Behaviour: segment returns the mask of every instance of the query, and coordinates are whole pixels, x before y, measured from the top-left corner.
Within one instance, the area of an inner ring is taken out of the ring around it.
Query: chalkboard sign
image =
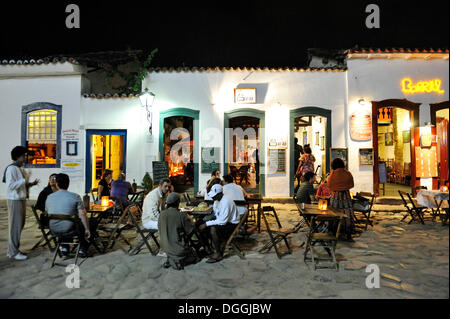
[[[165,178],[169,178],[169,171],[168,162],[164,161],[154,161],[152,162],[153,172],[153,177],[154,185],[158,185],[160,181],[161,180]]]
[[[220,170],[220,148],[215,148],[209,147],[207,148],[202,148],[201,151],[201,173],[211,173],[215,170]]]
[[[268,151],[269,163],[269,172],[272,173],[285,173],[286,171],[286,149],[269,149]]]
[[[379,183],[382,184],[386,183],[387,181],[387,177],[386,162],[379,162]]]

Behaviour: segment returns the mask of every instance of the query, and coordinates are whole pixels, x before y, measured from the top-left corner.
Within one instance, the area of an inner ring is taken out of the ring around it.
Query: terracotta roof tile
[[[442,49],[441,48],[435,49],[431,48],[429,49],[425,49],[413,48],[415,49],[407,48],[387,48],[383,49],[377,48],[361,48],[359,49],[351,49],[344,51],[348,54],[355,53],[410,53],[449,53],[449,52],[448,48]]]
[[[169,73],[178,72],[176,73],[185,72],[185,73],[192,72],[305,72],[303,71],[312,72],[331,72],[344,71],[348,68],[337,67],[321,68],[308,68],[282,67],[275,68],[273,67],[270,68],[266,67],[227,67],[179,67],[175,68],[171,67],[170,68],[164,67],[155,67],[153,68],[149,68],[149,72],[154,73]]]

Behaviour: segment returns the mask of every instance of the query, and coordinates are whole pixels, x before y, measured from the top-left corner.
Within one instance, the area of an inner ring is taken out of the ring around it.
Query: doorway
[[[264,112],[253,110],[246,110],[244,109],[231,112],[225,114],[225,146],[224,159],[225,165],[224,170],[224,174],[229,174],[233,177],[234,182],[242,186],[247,193],[264,195],[265,181],[263,169],[264,147],[264,137],[261,130],[264,126],[265,115]]]
[[[186,192],[193,196],[198,192],[198,181],[199,171],[197,154],[199,154],[198,148],[199,128],[199,111],[183,108],[175,108],[160,112],[159,133],[159,161],[168,161],[169,169],[169,177],[173,184],[176,192],[182,193]]]
[[[449,119],[449,103],[450,102],[446,101],[441,103],[435,104],[430,104],[430,107],[432,124],[436,126],[437,142],[437,146],[438,169],[439,177],[437,181],[437,186],[433,180],[433,188],[439,189],[443,185],[448,181],[449,170],[448,163],[448,141]]]
[[[86,169],[86,192],[90,192],[91,188],[97,188],[105,169],[109,169],[113,171],[113,180],[117,179],[120,172],[126,172],[126,140],[127,134],[126,130],[86,130],[86,152],[87,156]]]
[[[372,136],[374,155],[373,180],[374,180],[374,193],[380,197],[380,179],[384,188],[382,195],[389,197],[398,197],[398,189],[415,195],[416,173],[414,139],[414,128],[418,126],[419,120],[419,104],[410,102],[406,100],[386,100],[378,102],[372,102]],[[386,168],[385,176],[379,177],[379,169],[380,163]]]
[[[294,196],[294,191],[298,183],[298,179],[294,179],[298,164],[296,157],[295,147],[299,148],[295,144],[295,138],[297,138],[297,145],[303,146],[308,143],[312,149],[312,153],[316,159],[314,164],[315,170],[319,177],[318,179],[325,178],[330,171],[329,151],[332,145],[331,136],[331,110],[315,107],[303,107],[290,111],[290,196]]]

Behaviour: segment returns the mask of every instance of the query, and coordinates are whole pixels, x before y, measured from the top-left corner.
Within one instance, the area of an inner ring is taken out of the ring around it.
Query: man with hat
[[[158,221],[158,228],[161,248],[167,255],[167,260],[163,266],[167,268],[171,267],[177,270],[181,270],[185,266],[192,263],[196,263],[197,259],[192,250],[188,245],[187,240],[194,230],[194,226],[193,224],[187,215],[179,211],[180,197],[178,193],[170,193],[167,198],[166,202],[167,208],[161,212]]]
[[[234,230],[239,222],[239,214],[236,206],[231,199],[223,194],[223,187],[219,184],[213,185],[208,195],[215,201],[219,201],[218,205],[215,205],[214,211],[215,219],[207,221],[199,226],[200,231],[209,227],[210,232],[213,245],[215,251],[214,255],[206,262],[211,263],[219,261],[223,258],[223,253],[221,247],[221,241],[227,240]]]

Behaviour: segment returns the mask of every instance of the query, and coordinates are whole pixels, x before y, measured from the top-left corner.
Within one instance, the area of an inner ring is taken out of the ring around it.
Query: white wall
[[[289,137],[289,111],[300,107],[313,106],[332,110],[333,146],[340,146],[344,141],[343,126],[344,120],[343,111],[346,105],[345,94],[345,72],[257,72],[252,73],[246,72],[229,71],[231,72],[153,73],[144,81],[143,86],[156,94],[154,106],[155,120],[153,124],[155,133],[159,131],[159,111],[171,108],[188,108],[200,111],[200,141],[199,150],[203,147],[211,146],[220,147],[223,155],[224,146],[223,137],[223,125],[224,113],[239,108],[252,108],[266,112],[265,142],[267,155],[268,140],[272,137],[287,138],[290,146],[293,142],[293,137]],[[288,170],[286,174],[266,174],[266,196],[289,196],[289,167],[290,163],[289,152],[287,152],[287,164]],[[257,104],[249,105],[234,105],[234,88],[239,87],[257,87]],[[158,156],[158,147],[147,150],[146,156]],[[209,178],[209,174],[201,174],[199,182],[200,186],[204,185]],[[267,162],[267,158],[261,156],[261,161]],[[221,167],[223,172],[223,162]]]
[[[4,151],[0,159],[0,168],[2,176],[5,167],[11,162],[10,152],[14,146],[21,145],[21,116],[22,106],[38,102],[48,102],[62,106],[62,129],[78,129],[80,119],[81,77],[78,73],[78,67],[66,63],[54,65],[50,64],[45,70],[45,66],[0,66],[0,137],[0,148]],[[39,193],[46,185],[50,174],[60,172],[62,169],[46,168],[32,168],[32,179],[37,178],[41,180],[40,185],[32,188],[30,192],[30,199],[36,199]],[[83,191],[82,182],[75,182],[70,184],[70,190],[79,193]],[[4,183],[0,183],[0,199],[6,199],[6,189]],[[50,75],[42,76],[37,75],[36,67],[40,73],[63,73],[67,75],[54,76]],[[36,73],[35,77],[15,77],[28,73]],[[66,158],[63,153],[64,149],[62,147],[61,160]]]
[[[347,63],[348,65],[348,95],[349,111],[347,117],[351,115],[355,110],[361,107],[358,103],[359,98],[364,98],[366,102],[375,101],[379,101],[387,99],[406,99],[412,102],[421,103],[419,119],[420,125],[423,126],[425,122],[430,121],[430,104],[449,100],[448,90],[449,86],[449,65],[448,60],[436,59],[424,60],[426,59],[413,59],[409,60],[392,58],[393,59],[349,59]],[[358,160],[358,148],[372,148],[372,141],[364,142],[354,142],[350,138],[348,123],[345,127],[346,137],[348,141],[350,169],[354,176],[359,176],[355,180],[355,191],[373,191],[373,171],[372,167],[359,167]],[[401,80],[406,77],[410,77],[415,82],[435,79],[438,78],[442,80],[442,84],[441,89],[445,90],[445,94],[429,93],[417,93],[413,95],[403,93],[401,89]],[[368,112],[371,114],[371,106],[369,102],[366,106]]]

